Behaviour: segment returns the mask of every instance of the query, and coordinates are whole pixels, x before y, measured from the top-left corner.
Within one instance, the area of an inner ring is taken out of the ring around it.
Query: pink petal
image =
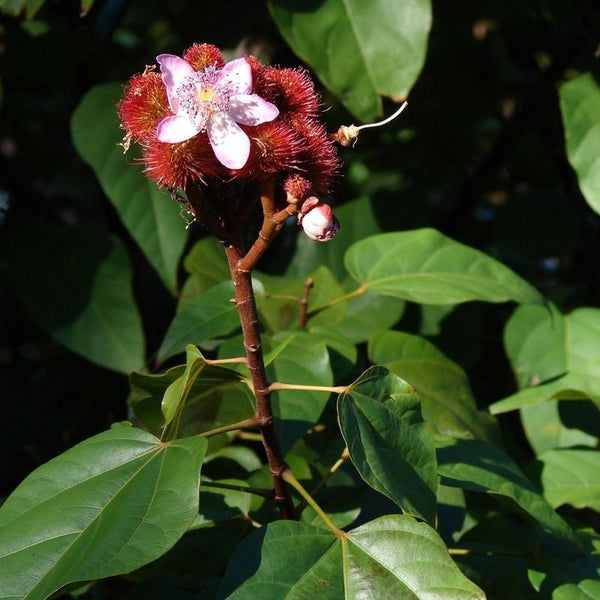
[[[187,117],[174,115],[164,118],[159,124],[157,128],[157,137],[159,141],[171,143],[177,143],[185,141],[195,136],[199,131]]]
[[[165,84],[170,107],[174,113],[178,113],[178,101],[175,95],[175,90],[186,78],[194,75],[194,70],[188,62],[177,56],[169,54],[162,54],[157,57],[157,61],[160,65],[163,83]]]
[[[228,112],[235,121],[242,124],[254,126],[262,123],[271,121],[279,115],[279,111],[275,105],[263,99],[259,96],[255,94],[238,94],[231,98]]]
[[[231,169],[237,169],[241,168],[246,164],[250,151],[250,140],[246,134],[234,121],[229,115],[223,112],[216,112],[211,114],[208,121],[207,130],[210,142],[217,159],[225,166]]]
[[[251,92],[252,86],[252,75],[250,65],[244,57],[229,61],[223,68],[219,74],[218,85],[224,85],[231,94],[247,94]]]

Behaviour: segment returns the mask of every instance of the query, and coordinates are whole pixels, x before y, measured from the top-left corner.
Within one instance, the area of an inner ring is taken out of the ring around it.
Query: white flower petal
[[[246,59],[242,57],[229,62],[224,66],[219,75],[218,84],[224,87],[232,94],[247,94],[251,92],[252,86],[252,74],[250,66]]]
[[[179,103],[175,95],[175,90],[186,78],[194,75],[194,70],[188,62],[177,56],[169,54],[162,54],[157,57],[157,61],[160,65],[163,83],[165,84],[170,107],[174,114],[178,112]]]
[[[165,118],[160,122],[157,128],[157,137],[159,141],[171,143],[177,143],[185,141],[195,136],[199,131],[187,117],[174,115]]]
[[[279,111],[275,105],[263,99],[259,96],[255,94],[238,94],[231,98],[229,106],[229,114],[236,122],[252,126],[271,121],[278,116]]]
[[[237,169],[241,168],[246,164],[250,151],[250,140],[246,134],[235,122],[230,116],[223,112],[212,113],[208,121],[207,130],[210,142],[217,159],[225,166],[231,169]]]

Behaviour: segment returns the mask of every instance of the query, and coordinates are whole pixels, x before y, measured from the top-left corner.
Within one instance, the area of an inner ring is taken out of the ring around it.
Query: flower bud
[[[323,242],[331,240],[337,233],[340,227],[339,221],[333,213],[329,205],[315,202],[316,198],[311,197],[303,204],[301,215],[301,224],[307,236],[312,240]]]

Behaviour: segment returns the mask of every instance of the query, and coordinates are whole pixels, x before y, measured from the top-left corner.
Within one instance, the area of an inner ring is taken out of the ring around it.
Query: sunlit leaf
[[[434,229],[421,229],[412,231],[381,234],[356,242],[345,254],[345,265],[352,276],[369,290],[381,294],[427,304],[454,304],[475,300],[498,302],[543,303],[543,298],[537,290],[507,267],[483,253],[446,237]]]
[[[369,341],[368,352],[372,362],[383,365],[414,387],[421,401],[423,418],[440,433],[456,437],[476,437],[489,439],[493,430],[493,424],[489,416],[477,410],[467,376],[460,366],[449,359],[432,344],[422,337],[396,331],[387,331],[374,334]]]
[[[392,500],[406,512],[424,519],[431,523],[435,521],[437,478],[437,468],[434,445],[429,432],[422,419],[419,400],[412,387],[383,367],[371,367],[338,398],[338,420],[352,461],[361,475],[369,485]]]
[[[399,600],[430,600],[435,597],[450,600],[484,600],[485,594],[465,577],[452,561],[442,540],[432,528],[407,516],[389,515],[371,521],[338,538],[326,530],[308,524],[289,521],[274,522],[255,532],[241,544],[229,565],[218,595],[218,599],[239,600],[269,600],[318,598],[322,600],[349,600],[393,598]]]
[[[569,504],[577,508],[591,508],[600,513],[600,480],[598,476],[600,472],[600,452],[595,449],[574,449],[564,448],[549,451],[537,457],[531,470],[540,471],[539,476],[545,497],[553,507],[558,507],[564,504]]]
[[[116,237],[107,235],[105,231],[85,226],[77,226],[65,230],[48,223],[33,223],[20,231],[13,239],[10,247],[9,280],[21,300],[36,321],[54,337],[71,350],[104,367],[120,372],[127,372],[144,367],[144,338],[141,321],[132,291],[132,272],[129,258],[123,245]]]
[[[268,7],[283,36],[298,56],[313,67],[325,85],[335,93],[354,116],[362,120],[371,120],[381,114],[381,97],[405,98],[418,76],[425,61],[428,34],[431,24],[431,9],[429,0],[407,0],[403,2],[390,3],[383,0],[328,0],[324,2],[293,0],[270,0]]]
[[[2,575],[2,597],[42,600],[68,583],[99,579],[129,572],[157,558],[171,548],[192,523],[198,509],[200,465],[208,443],[202,438],[186,438],[163,444],[154,436],[125,424],[116,426],[79,444],[36,470],[17,488],[0,509],[0,571]]]
[[[600,214],[600,85],[592,73],[586,73],[562,85],[559,90],[560,102],[565,132],[567,156],[578,177],[579,184],[581,191],[591,208]]]
[[[86,94],[73,114],[71,124],[72,135],[76,148],[82,157],[93,169],[101,184],[104,191],[117,210],[123,222],[169,290],[175,291],[178,262],[187,237],[185,222],[180,215],[180,206],[165,193],[158,190],[156,185],[141,175],[140,168],[131,164],[132,158],[124,155],[118,144],[123,136],[118,124],[116,105],[123,91],[121,84],[112,83],[95,86]]]

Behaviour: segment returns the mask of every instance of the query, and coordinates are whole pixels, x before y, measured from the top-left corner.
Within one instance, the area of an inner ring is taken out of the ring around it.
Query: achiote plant
[[[260,262],[279,236],[300,225],[311,242],[339,243],[345,232],[327,202],[343,169],[337,146],[350,144],[365,125],[328,132],[321,120],[323,107],[307,70],[266,66],[250,55],[226,62],[216,46],[196,43],[180,56],[164,54],[124,86],[91,91],[74,116],[74,138],[83,156],[90,155],[90,142],[75,133],[115,91],[126,159],[134,163],[211,237],[201,239],[183,262],[191,276],[179,291],[178,308],[154,363],[156,372],[136,371],[130,375],[131,419],[82,442],[34,471],[9,497],[0,510],[0,598],[42,600],[62,593],[143,595],[156,583],[165,598],[378,600],[383,599],[484,600],[490,571],[519,568],[518,588],[529,576],[531,589],[560,588],[557,569],[570,583],[593,568],[597,535],[562,518],[502,446],[499,425],[493,415],[530,403],[519,393],[480,411],[463,370],[423,337],[395,329],[407,301],[429,308],[473,301],[522,303],[507,327],[511,359],[523,352],[522,331],[545,329],[555,310],[532,285],[501,263],[430,228],[369,235],[360,240],[342,239],[343,277],[337,279],[323,264],[307,277],[276,277],[259,271]],[[186,363],[162,370],[164,362],[185,352]],[[550,398],[574,389],[551,382]],[[115,162],[112,154],[102,158],[98,173]],[[581,576],[593,595],[598,583]],[[364,213],[353,213],[356,227]]]

